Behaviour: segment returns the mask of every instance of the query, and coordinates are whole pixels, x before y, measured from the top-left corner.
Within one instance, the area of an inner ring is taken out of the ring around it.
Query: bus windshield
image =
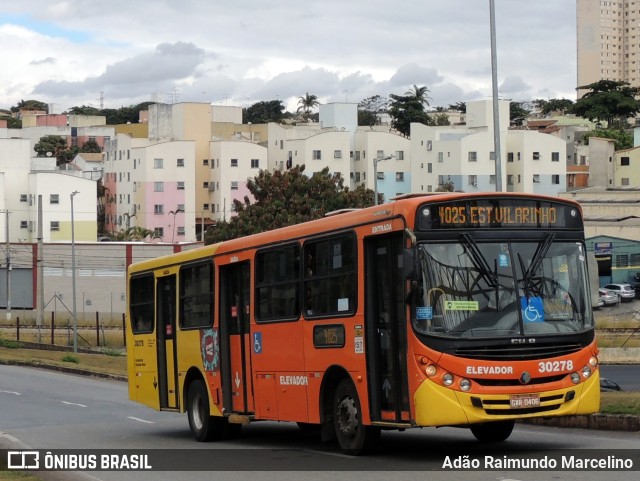
[[[412,322],[416,331],[425,334],[459,338],[489,338],[567,334],[581,332],[594,327],[589,297],[585,248],[581,242],[555,241],[552,233],[537,242],[476,241],[470,234],[464,234],[460,243],[422,243],[417,246],[419,263],[418,285],[413,294]]]

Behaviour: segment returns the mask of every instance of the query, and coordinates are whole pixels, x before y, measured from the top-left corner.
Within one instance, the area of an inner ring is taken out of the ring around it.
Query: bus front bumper
[[[579,384],[565,388],[547,391],[531,391],[533,400],[539,394],[539,402],[526,401],[521,408],[512,408],[512,396],[519,396],[523,400],[523,394],[480,394],[458,391],[439,385],[428,379],[421,384],[414,395],[416,425],[421,426],[435,426],[462,425],[494,421],[541,417],[550,417],[597,413],[600,406],[600,393],[599,370],[595,370],[587,380]]]

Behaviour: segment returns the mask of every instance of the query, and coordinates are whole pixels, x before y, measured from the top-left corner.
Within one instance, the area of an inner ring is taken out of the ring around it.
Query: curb
[[[46,364],[42,364],[35,362],[29,362],[13,360],[0,360],[0,365],[11,365],[25,367],[32,367],[55,371],[70,374],[80,375],[124,382],[128,380],[127,376],[124,376],[116,374],[111,374],[70,367],[58,366]]]

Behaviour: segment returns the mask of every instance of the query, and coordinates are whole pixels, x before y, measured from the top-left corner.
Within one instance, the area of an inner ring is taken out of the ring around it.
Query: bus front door
[[[157,385],[161,409],[179,409],[179,400],[177,384],[177,361],[176,331],[176,275],[171,275],[157,278],[156,291],[156,318],[158,373]]]
[[[365,309],[367,345],[367,357],[371,421],[403,423],[410,420],[406,363],[407,339],[405,316],[403,261],[403,233],[398,233],[385,236],[377,236],[365,240],[366,298]]]
[[[225,412],[248,413],[253,411],[251,376],[249,336],[250,324],[250,270],[249,261],[220,267],[220,316],[223,396]]]

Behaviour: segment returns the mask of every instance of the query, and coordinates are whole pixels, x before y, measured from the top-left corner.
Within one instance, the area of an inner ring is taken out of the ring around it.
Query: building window
[[[360,151],[355,151],[355,156],[354,160],[357,161],[361,160],[360,159]]]
[[[630,158],[628,157],[621,157],[621,166],[629,166],[630,164]]]
[[[203,166],[209,166],[209,159],[203,159]]]
[[[551,154],[551,158],[552,162],[559,162],[560,160],[560,153],[558,152],[552,152]]]
[[[164,183],[162,182],[154,182],[154,192],[163,192],[164,190]]]
[[[428,173],[432,173],[432,163],[428,163],[428,165],[427,163]]]
[[[438,152],[438,162],[443,162],[444,157],[444,153],[442,152]]]
[[[404,180],[404,172],[396,172],[396,182],[403,182]]]
[[[495,151],[490,151],[489,155],[489,159],[495,161],[496,159]]]
[[[59,204],[59,194],[50,194],[50,204]]]
[[[340,150],[334,150],[334,159],[341,159],[342,157],[342,151]]]
[[[238,182],[236,181],[232,181],[231,184],[231,190],[238,190]]]
[[[20,221],[20,227],[21,229],[25,229],[28,228],[28,221],[24,220]]]
[[[20,202],[27,202],[28,200],[28,195],[26,194],[20,194]]]
[[[533,183],[540,183],[540,175],[538,174],[533,174]]]
[[[477,175],[469,175],[468,178],[468,184],[472,186],[477,186]]]
[[[231,163],[231,167],[238,167],[238,159],[231,159],[230,161]]]
[[[154,230],[154,235],[153,233],[154,238],[162,238],[164,235],[164,231],[163,227],[156,227]]]
[[[50,230],[53,231],[58,231],[60,230],[59,221],[51,221],[50,224]]]
[[[361,178],[361,174],[360,172],[356,172],[355,175],[355,182],[360,182]]]
[[[204,181],[203,184],[203,188],[208,189],[209,187],[209,183],[208,181]]]
[[[433,141],[429,140],[427,142],[427,150],[430,151],[432,150],[432,142]]]
[[[183,190],[185,189],[185,185],[184,181],[178,181],[177,184],[177,190]]]
[[[177,229],[177,235],[182,236],[186,235],[185,234],[185,227],[183,226],[178,226]]]
[[[513,175],[507,175],[507,185],[513,185]]]
[[[162,169],[163,167],[163,159],[161,158],[154,158],[154,169]]]
[[[560,176],[561,175],[555,174],[551,176],[552,178],[552,184],[557,185],[561,184],[560,183]]]
[[[177,167],[184,167],[185,163],[184,165],[184,159],[182,158],[178,158],[177,161]]]
[[[470,151],[468,154],[468,161],[471,162],[476,162],[477,160],[477,152],[473,151]]]
[[[313,150],[312,153],[312,159],[315,160],[321,160],[321,151],[319,150]]]
[[[384,172],[377,172],[377,179],[380,180],[384,180],[385,176]]]
[[[203,210],[209,210],[209,205],[208,203],[204,203],[203,206]]]
[[[521,159],[521,152],[517,152],[517,160],[520,161]]]
[[[259,159],[251,159],[251,168],[259,168]]]
[[[540,160],[541,157],[539,152],[533,152],[532,156],[533,160]]]
[[[163,205],[161,204],[155,204],[154,207],[154,214],[156,215],[160,215],[164,213]]]
[[[492,175],[494,174],[490,175],[490,184],[495,184],[496,182],[496,175]]]
[[[507,162],[513,162],[514,160],[514,153],[512,152],[508,152],[507,155]]]
[[[395,156],[396,160],[404,160],[404,151],[396,151]]]
[[[621,178],[621,185],[624,186],[629,186],[630,184],[630,179],[628,178]]]
[[[618,254],[620,255],[616,255],[616,267],[621,268],[628,267],[629,263],[629,258],[628,254]]]

